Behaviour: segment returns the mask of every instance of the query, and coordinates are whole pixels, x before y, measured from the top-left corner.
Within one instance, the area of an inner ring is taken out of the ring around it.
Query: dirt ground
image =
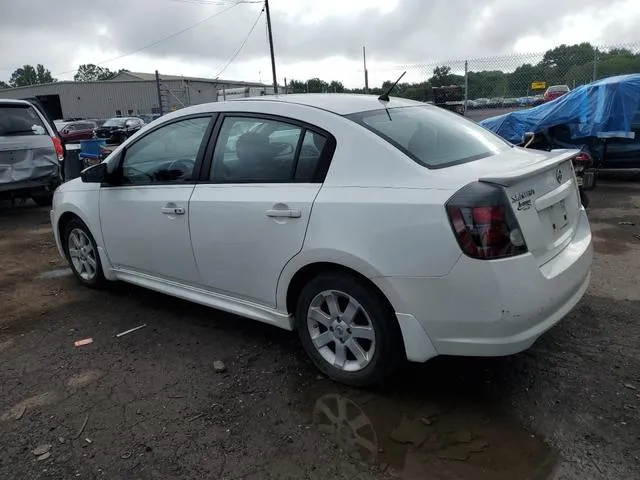
[[[637,479],[640,471],[640,237],[640,178],[605,176],[593,193],[590,211],[596,250],[591,287],[580,306],[525,353],[505,358],[486,359],[441,357],[422,365],[410,365],[383,385],[371,390],[348,389],[321,377],[305,357],[294,334],[120,283],[105,292],[82,288],[68,273],[53,244],[47,210],[29,205],[0,207],[0,479],[271,479],[509,479]],[[142,324],[147,326],[117,339],[116,334]],[[227,371],[216,374],[214,360],[223,360]],[[74,341],[90,337],[94,343],[75,348]]]

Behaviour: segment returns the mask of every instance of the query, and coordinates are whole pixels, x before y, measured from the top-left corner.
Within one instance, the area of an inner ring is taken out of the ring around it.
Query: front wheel
[[[312,280],[304,287],[299,299],[296,312],[298,332],[305,350],[319,370],[335,381],[354,386],[363,386],[378,383],[397,367],[403,356],[402,340],[395,317],[391,308],[375,289],[359,278],[341,273],[329,273],[320,275]]]
[[[89,230],[86,226],[80,219],[77,218],[72,220],[66,225],[64,237],[64,246],[68,261],[73,272],[77,279],[86,286],[93,288],[102,287],[106,281],[104,277],[97,246]]]

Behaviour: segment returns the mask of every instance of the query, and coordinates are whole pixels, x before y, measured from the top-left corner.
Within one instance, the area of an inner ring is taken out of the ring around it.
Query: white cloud
[[[533,4],[527,0],[341,0],[271,0],[275,44],[279,81],[285,77],[301,79],[318,76],[327,80],[337,79],[350,86],[362,85],[362,45],[367,46],[371,85],[400,74],[394,66],[492,55],[545,50],[558,44],[586,41],[597,43],[639,42],[640,1],[632,0],[539,0]],[[113,0],[107,1],[57,0],[54,7],[50,0],[24,0],[12,2],[0,0],[0,79],[7,80],[12,71],[20,65],[42,63],[60,78],[71,78],[78,64],[101,62],[136,50],[229,7],[224,5],[172,0]],[[169,74],[212,76],[224,66],[246,36],[261,8],[261,4],[242,4],[160,44],[104,64],[111,69],[124,68],[141,71],[157,70]],[[263,17],[241,52],[221,77],[228,78],[270,81],[271,72]],[[431,73],[427,67],[410,69],[406,80],[419,80]]]

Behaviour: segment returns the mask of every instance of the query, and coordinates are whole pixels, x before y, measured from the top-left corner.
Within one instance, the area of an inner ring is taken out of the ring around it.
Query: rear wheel
[[[299,299],[296,314],[298,332],[305,350],[319,369],[332,379],[352,386],[364,386],[380,382],[398,365],[403,353],[400,333],[392,310],[378,292],[359,278],[339,273],[328,273],[320,275],[309,282],[303,289]]]
[[[73,272],[80,282],[89,287],[95,288],[102,287],[106,281],[104,277],[99,255],[96,243],[85,224],[77,218],[72,220],[66,225],[64,237],[64,246],[68,261]]]

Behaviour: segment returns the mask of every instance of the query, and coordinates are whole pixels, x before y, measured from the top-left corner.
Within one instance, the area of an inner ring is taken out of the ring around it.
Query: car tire
[[[84,285],[91,288],[101,288],[105,286],[106,280],[104,276],[97,245],[87,226],[80,219],[76,218],[69,221],[65,227],[62,240],[65,253],[72,271],[78,280]]]
[[[315,277],[305,285],[299,297],[296,310],[297,328],[303,347],[318,369],[333,380],[352,386],[360,387],[379,383],[396,368],[405,356],[400,331],[392,308],[377,290],[358,277],[338,272],[329,272]]]
[[[36,195],[31,196],[32,200],[39,206],[50,206],[52,205],[53,197],[53,193],[46,193],[48,194]]]

